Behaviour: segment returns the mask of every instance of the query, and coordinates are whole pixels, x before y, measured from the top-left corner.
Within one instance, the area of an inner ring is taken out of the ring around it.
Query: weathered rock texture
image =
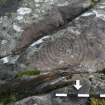
[[[26,28],[22,34],[22,38],[21,43],[17,46],[19,47],[15,49],[17,50],[12,52],[15,54],[17,54],[22,51],[35,41],[42,37],[47,35],[55,31],[56,31],[62,27],[62,26],[67,25],[67,23],[71,21],[78,16],[84,12],[89,9],[93,6],[93,2],[90,0],[77,0],[75,1],[71,1],[70,4],[69,4],[66,6],[62,6],[54,7],[51,9],[47,15],[48,16],[43,17],[46,18],[42,20],[37,23],[34,23],[30,25],[30,26]]]
[[[105,65],[104,63],[105,61],[105,49],[104,51],[105,45],[104,41],[105,33],[105,28],[104,30],[105,21],[101,18],[97,17],[94,12],[95,10],[96,9],[92,9],[93,13],[88,16],[83,15],[69,23],[68,27],[65,29],[58,32],[58,34],[63,34],[58,36],[57,38],[55,33],[55,39],[53,36],[50,41],[45,42],[40,48],[35,58],[32,62],[34,67],[37,67],[43,70],[48,69],[48,70],[50,69],[64,67],[68,65],[69,65],[70,71],[72,69],[76,71],[85,71],[94,72],[99,70],[103,70]],[[98,11],[97,9],[96,13]],[[61,32],[63,31],[64,33]]]
[[[1,85],[0,94],[6,93],[3,95],[11,96],[11,94],[18,97],[9,97],[15,100],[21,99],[26,98],[12,105],[34,105],[32,104],[39,105],[87,105],[88,99],[77,98],[77,93],[89,93],[95,96],[99,96],[100,93],[105,93],[105,75],[97,72],[104,71],[105,63],[105,12],[105,0],[100,0],[97,5],[93,7],[93,3],[91,0],[70,0],[66,2],[60,0],[56,1],[49,2],[45,0],[39,3],[38,0],[35,0],[35,4],[26,0],[21,4],[25,8],[21,8],[17,10],[17,14],[15,13],[11,15],[12,17],[7,16],[1,17],[1,21],[0,34],[1,32],[0,56],[4,56],[10,54],[17,45],[21,45],[16,50],[20,55],[18,57],[14,57],[10,56],[5,59],[1,59],[0,62],[1,66],[0,71],[0,75],[1,80],[5,80],[0,82]],[[45,76],[43,78],[37,79],[41,76],[25,79],[23,78],[18,81],[14,79],[16,72],[20,71],[24,69],[28,69],[29,68],[37,68],[43,72],[56,73],[52,76],[45,74],[40,74]],[[73,87],[75,79],[80,79],[83,86],[78,92]],[[36,24],[32,24],[31,27],[25,29],[23,33],[23,41],[18,42],[20,37],[21,39],[21,34],[23,30],[23,26],[26,24],[32,23],[35,21]],[[69,97],[65,98],[55,97],[55,93],[59,93],[65,92],[69,94]],[[61,6],[56,8],[55,5],[55,10],[52,10],[53,6],[50,6],[50,3],[56,5]],[[42,16],[48,12],[44,12],[48,10],[47,6],[50,7],[48,16]],[[46,39],[44,38],[41,40],[36,41],[36,40],[46,35],[49,35]],[[58,70],[58,74],[65,71],[67,74],[66,76],[62,75],[57,75]],[[20,54],[21,51],[23,51],[23,48],[26,49],[25,52]],[[62,87],[62,89],[55,90],[55,86],[56,88]],[[5,83],[6,79],[13,79]],[[34,40],[35,42],[33,45],[29,46]],[[46,7],[45,11],[41,11],[45,7]],[[49,6],[45,3],[48,2]],[[69,11],[65,12],[65,10],[66,9]],[[33,95],[37,96],[29,97]],[[54,90],[51,92],[48,91]],[[46,92],[50,93],[45,94]],[[40,9],[38,9],[38,5]],[[62,6],[66,5],[65,7]]]

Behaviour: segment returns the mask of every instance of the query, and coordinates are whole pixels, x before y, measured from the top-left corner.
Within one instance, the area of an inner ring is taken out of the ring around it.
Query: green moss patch
[[[98,2],[101,0],[91,0],[91,2],[93,6]]]
[[[3,91],[5,92],[0,93],[0,103],[3,103],[3,105],[8,105],[6,104],[14,102],[18,99],[16,99],[16,95],[11,94],[9,90],[7,91]]]
[[[40,71],[36,69],[32,70],[27,70],[19,72],[16,74],[16,78],[22,78],[20,77],[30,76],[39,75],[40,73]]]
[[[0,100],[3,105],[7,105],[9,103],[15,102],[16,101],[16,97],[11,95],[12,96],[4,97],[0,97],[1,99]]]
[[[0,0],[0,6],[5,5],[8,0]]]
[[[90,105],[105,105],[105,99],[101,99],[91,98],[90,103]]]

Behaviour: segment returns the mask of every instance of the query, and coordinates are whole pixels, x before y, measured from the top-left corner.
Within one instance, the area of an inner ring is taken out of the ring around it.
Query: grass
[[[8,89],[1,92],[0,90],[0,105],[6,105],[9,103],[12,103],[18,100],[18,97],[14,90],[11,90],[9,87]],[[33,76],[41,74],[40,73],[40,71],[36,69],[32,70],[27,70],[19,72],[16,74],[16,78],[21,78],[25,76]],[[2,103],[3,104],[1,104],[1,103]]]
[[[8,0],[0,0],[0,6],[4,5]]]
[[[91,98],[90,103],[90,105],[105,105],[105,99],[103,99]]]
[[[101,0],[91,0],[91,2],[93,6],[98,2]]]
[[[16,78],[19,78],[27,76],[33,76],[41,74],[40,73],[40,71],[36,69],[32,70],[27,70],[19,72],[16,74]]]
[[[3,92],[1,93],[0,98],[0,103],[4,104],[2,105],[7,105],[9,103],[15,102],[16,100],[16,95],[11,94],[9,90],[5,92]]]

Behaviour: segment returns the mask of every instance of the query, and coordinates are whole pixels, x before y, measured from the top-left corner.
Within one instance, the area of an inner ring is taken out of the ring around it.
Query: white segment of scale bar
[[[81,97],[86,98],[91,96],[88,94],[78,94],[78,97]]]
[[[61,93],[56,93],[56,95],[54,96],[61,97],[67,97],[67,94]]]
[[[101,99],[102,98],[105,98],[105,94],[100,94]]]

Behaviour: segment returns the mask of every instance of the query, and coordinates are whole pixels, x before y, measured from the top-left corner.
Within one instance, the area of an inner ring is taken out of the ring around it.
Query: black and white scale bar
[[[55,96],[58,97],[67,97],[67,94],[65,93],[56,93]]]
[[[56,95],[54,96],[59,97],[67,97],[68,95],[64,93],[56,93]],[[91,96],[88,94],[78,94],[77,96],[82,98],[86,98]]]
[[[71,97],[76,97],[76,96],[80,98],[85,98],[94,97],[92,96],[96,97],[105,98],[105,94],[96,95],[84,94],[79,94],[75,95],[73,94],[69,95],[71,94],[61,93],[56,93],[55,96],[58,97],[64,97],[71,96],[69,97],[73,96]]]

